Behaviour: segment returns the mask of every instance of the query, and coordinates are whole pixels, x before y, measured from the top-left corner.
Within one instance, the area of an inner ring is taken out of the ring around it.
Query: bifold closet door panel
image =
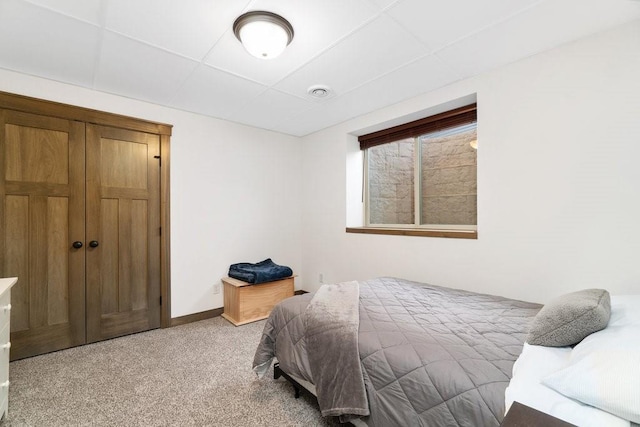
[[[83,344],[85,340],[85,247],[74,248],[73,242],[84,242],[85,234],[84,210],[85,168],[85,123],[7,110],[0,110],[0,265],[0,277],[20,277],[12,291],[11,300],[11,359],[13,360]]]
[[[87,167],[86,193],[87,269],[86,285],[87,293],[87,341],[92,342],[160,327],[160,182],[159,135],[88,124],[86,133]]]

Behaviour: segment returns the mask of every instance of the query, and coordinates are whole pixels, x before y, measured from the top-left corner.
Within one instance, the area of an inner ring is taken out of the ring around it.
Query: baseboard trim
[[[186,324],[198,321],[209,319],[220,316],[224,312],[224,308],[218,308],[201,312],[178,317],[171,319],[171,326],[177,326]]]
[[[201,312],[178,317],[171,319],[171,327],[176,326],[182,325],[194,322],[208,319],[220,316],[224,312],[224,308],[222,307],[220,308],[214,309]],[[308,291],[302,290],[295,290],[294,295],[300,295],[308,293]]]

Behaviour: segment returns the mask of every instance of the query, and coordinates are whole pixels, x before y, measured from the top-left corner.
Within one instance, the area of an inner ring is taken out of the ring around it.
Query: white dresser
[[[7,416],[8,404],[9,379],[10,339],[11,287],[17,282],[18,278],[0,278],[0,415],[0,419]]]

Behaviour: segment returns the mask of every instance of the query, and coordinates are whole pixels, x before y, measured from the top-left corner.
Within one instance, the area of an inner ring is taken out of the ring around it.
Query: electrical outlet
[[[323,273],[319,273],[319,281],[320,283],[324,283],[324,277]]]
[[[220,294],[221,292],[221,284],[219,283],[215,283],[213,286],[213,293],[216,294]]]

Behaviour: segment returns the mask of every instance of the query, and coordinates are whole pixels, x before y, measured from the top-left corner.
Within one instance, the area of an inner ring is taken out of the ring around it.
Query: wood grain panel
[[[287,278],[271,282],[254,285],[235,279],[227,277],[222,279],[224,287],[224,312],[222,316],[237,326],[259,320],[267,318],[275,305],[282,300],[294,295],[294,276]]]
[[[48,325],[67,323],[69,319],[68,285],[69,247],[69,226],[68,221],[69,217],[68,198],[50,197],[48,201],[47,224],[47,260],[48,292],[47,299]]]
[[[5,108],[13,110],[78,121],[93,123],[158,134],[167,135],[171,135],[172,125],[153,122],[121,115],[99,111],[81,107],[23,96],[0,91],[0,108]]]
[[[160,138],[160,151],[161,161],[160,170],[161,174],[160,189],[161,204],[160,209],[160,222],[163,231],[160,236],[160,275],[162,302],[161,311],[161,326],[165,328],[170,326],[174,323],[171,317],[171,293],[170,278],[171,274],[170,269],[171,262],[170,249],[170,237],[171,233],[170,224],[170,137],[163,134]]]
[[[154,328],[150,323],[148,310],[139,310],[125,313],[116,313],[102,316],[101,334],[104,339],[108,339],[123,335],[123,331],[127,331],[127,334],[145,331]]]
[[[160,137],[156,135],[145,134],[145,140],[148,147],[148,155],[147,159],[148,169],[148,179],[147,177],[149,195],[147,200],[148,206],[147,226],[148,234],[147,262],[148,280],[147,290],[148,296],[148,315],[150,328],[157,328],[161,326],[161,305],[160,305],[162,273],[161,258],[161,194],[160,179],[161,175],[160,148]]]
[[[149,197],[149,193],[148,189],[136,189],[132,188],[112,187],[103,187],[100,192],[101,197],[105,198],[126,199],[145,199]]]
[[[117,310],[117,296],[114,304],[106,303],[104,295],[105,291],[103,284],[105,274],[117,274],[117,263],[114,269],[110,269],[111,273],[103,272],[104,265],[109,265],[110,261],[103,259],[107,255],[117,258],[118,243],[117,222],[118,208],[115,204],[115,214],[116,222],[108,228],[113,232],[106,232],[105,226],[108,220],[103,218],[105,208],[105,204],[115,203],[101,197],[100,171],[99,126],[86,125],[86,136],[86,236],[86,240],[99,240],[100,246],[94,250],[86,251],[86,338],[88,343],[101,340],[101,317],[103,312],[109,313]],[[109,282],[116,283],[117,277]],[[114,298],[107,298],[108,303]],[[108,219],[113,215],[107,215]]]
[[[69,196],[70,192],[69,185],[54,184],[48,183],[15,182],[6,182],[5,187],[7,194],[28,194],[34,196],[42,196],[65,197]]]
[[[48,267],[47,228],[48,198],[43,196],[34,196],[30,198],[29,221],[29,262],[30,272],[29,293],[30,297],[29,306],[30,328],[38,328],[48,325],[48,298],[47,279]]]
[[[88,240],[99,234],[104,240],[103,222],[100,218],[101,212],[93,207],[108,197],[119,200],[117,228],[109,234],[117,236],[117,312],[104,310],[92,311],[94,300],[100,297],[93,279],[87,280],[88,322],[87,337],[90,342],[160,326],[160,213],[159,160],[155,157],[159,155],[159,136],[109,127],[89,125],[87,129],[87,226]],[[88,274],[93,275],[92,268],[104,269],[104,258],[109,256],[110,246],[101,244],[88,259]]]
[[[103,186],[108,187],[132,188],[147,189],[147,168],[148,148],[146,144],[133,141],[116,140],[107,138],[102,138],[100,143],[101,147],[101,182]]]
[[[55,351],[79,345],[79,344],[69,332],[69,325],[65,324],[52,325],[45,329],[37,329],[15,332],[11,332],[11,340],[12,344],[10,356],[11,360],[16,360],[42,353]]]
[[[162,316],[163,326],[170,326],[169,227],[169,144],[172,126],[0,92],[0,275],[7,275],[8,269],[17,270],[24,293],[22,301],[45,307],[38,319],[33,320],[34,306],[27,306],[21,313],[15,300],[13,313],[24,314],[24,330],[12,331],[13,348],[11,354],[12,360],[81,344],[89,334],[93,341],[160,326],[159,294],[165,295]],[[131,267],[128,275],[132,286],[130,296],[133,311],[102,314],[102,268],[96,268],[92,258],[99,259],[110,237],[115,237],[115,249],[120,247],[120,225],[116,224],[110,236],[94,224],[85,223],[85,218],[97,218],[100,225],[102,205],[88,202],[103,198],[117,201],[116,216],[120,220],[120,201],[131,202],[129,217],[130,227]],[[100,165],[100,152],[93,154],[87,149],[93,135],[97,135],[121,157]],[[92,175],[91,170],[104,172],[109,185],[100,186],[100,176]],[[160,141],[167,168],[160,169]],[[66,222],[57,214],[63,211],[65,203],[69,214]],[[72,248],[73,241],[81,241],[84,245],[81,249]],[[146,251],[147,265],[136,263]],[[91,313],[98,313],[98,324],[90,322]],[[99,240],[99,247],[89,248],[89,240]],[[100,287],[89,290],[91,283],[98,283]],[[14,320],[13,327],[20,327],[20,320]],[[128,163],[119,168],[122,157]],[[19,287],[13,294],[20,296]],[[162,187],[159,177],[162,169]],[[146,202],[146,214],[142,206]],[[164,233],[160,234],[161,222]]]
[[[4,221],[6,230],[3,245],[6,249],[4,258],[3,275],[11,277],[19,277],[19,281],[13,288],[11,292],[12,307],[11,314],[11,332],[27,330],[29,326],[29,260],[29,227],[28,223],[29,213],[29,197],[8,195],[5,199],[5,212]]]
[[[16,274],[20,279],[12,294],[13,316],[11,360],[57,350],[85,342],[84,248],[72,249],[72,241],[84,242],[84,180],[85,166],[84,133],[85,127],[83,123],[14,111],[0,110],[0,159],[0,187],[1,209],[4,220],[1,227],[3,260],[6,254],[11,254],[5,263],[0,264],[0,275],[7,275],[7,271],[20,265]]]
[[[148,263],[149,258],[147,249],[148,243],[148,238],[147,225],[148,219],[147,200],[133,200],[131,204],[131,255],[132,259],[131,266],[131,308],[134,310],[146,309],[148,306]]]
[[[277,303],[284,299],[294,295],[294,279],[286,279],[277,281],[239,288],[241,302],[240,313],[240,317],[244,319],[249,319],[266,318]]]
[[[100,205],[101,205],[100,216],[100,246],[96,249],[100,250],[100,264],[98,270],[100,274],[101,301],[102,313],[114,313],[118,312],[118,287],[119,279],[118,275],[119,267],[118,259],[119,249],[119,201],[116,199],[102,199]],[[92,250],[90,255],[94,255]]]
[[[131,225],[131,200],[127,199],[121,199],[119,213],[119,240],[118,259],[119,263],[118,298],[118,312],[130,312],[132,308],[131,301],[131,289],[132,285],[131,280],[132,256],[131,245],[132,230]]]
[[[5,178],[9,181],[36,182],[43,182],[59,184],[67,184],[69,180],[68,171],[69,148],[68,143],[68,133],[59,131],[7,124],[5,128],[6,160]]]

